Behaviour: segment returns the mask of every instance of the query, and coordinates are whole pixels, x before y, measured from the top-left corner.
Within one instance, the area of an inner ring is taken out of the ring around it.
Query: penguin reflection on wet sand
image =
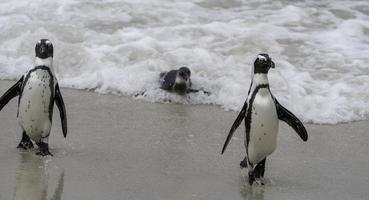
[[[189,68],[185,67],[182,67],[177,70],[172,70],[168,72],[164,72],[160,73],[160,78],[159,80],[161,89],[166,90],[171,92],[175,92],[181,95],[184,95],[188,93],[201,91],[208,95],[211,93],[202,90],[192,89],[191,86],[192,86],[191,79],[191,72]]]
[[[66,112],[63,100],[52,64],[53,60],[53,45],[48,39],[42,39],[35,45],[35,51],[36,55],[35,62],[35,67],[22,76],[19,81],[12,86],[0,99],[0,110],[13,98],[19,95],[17,116],[19,124],[23,130],[22,139],[17,148],[25,149],[29,149],[33,148],[33,144],[31,140],[35,141],[39,148],[37,154],[42,156],[51,155],[48,144],[48,138],[50,134],[52,123],[53,110],[55,102],[59,110],[62,124],[63,134],[65,138],[67,134],[67,123]]]
[[[303,141],[307,141],[308,135],[304,126],[298,118],[288,110],[282,106],[272,94],[270,90],[268,79],[268,72],[270,68],[274,68],[275,64],[267,54],[259,54],[254,63],[251,83],[247,98],[238,116],[232,126],[222,150],[222,154],[224,153],[235,131],[243,120],[245,118],[245,126],[246,134],[245,138],[246,156],[240,164],[241,168],[248,168],[249,182],[250,186],[255,181],[263,185],[262,179],[264,176],[266,159],[276,148],[277,136],[279,125],[279,119],[285,122],[293,128]]]
[[[48,158],[33,155],[26,152],[24,152],[19,155],[21,156],[19,165],[17,169],[16,176],[16,180],[14,189],[13,200],[46,200],[48,196],[49,177],[48,174],[50,173],[47,168]],[[64,171],[62,171],[59,176],[55,190],[50,200],[61,200],[64,188]]]

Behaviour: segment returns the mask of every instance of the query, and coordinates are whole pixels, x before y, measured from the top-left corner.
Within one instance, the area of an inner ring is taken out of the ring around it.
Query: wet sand
[[[43,158],[34,155],[34,151],[28,152],[20,151],[16,148],[21,136],[21,130],[16,121],[16,111],[17,100],[13,99],[0,113],[0,200],[23,199],[25,195],[30,199],[70,199],[89,200],[93,199],[166,200],[182,200],[199,199],[203,200],[246,199],[272,200],[279,199],[369,199],[369,122],[365,121],[334,125],[319,125],[305,124],[309,134],[309,140],[306,144],[285,124],[281,122],[277,150],[267,160],[266,179],[267,185],[248,187],[246,171],[239,168],[239,162],[244,157],[243,134],[244,127],[239,128],[224,155],[219,154],[228,131],[238,113],[225,111],[216,106],[206,105],[186,105],[151,103],[134,100],[130,98],[99,94],[62,88],[62,92],[66,106],[68,118],[68,135],[65,140],[62,135],[59,114],[55,106],[53,127],[49,143],[54,157]],[[15,82],[11,81],[0,81],[0,96]]]

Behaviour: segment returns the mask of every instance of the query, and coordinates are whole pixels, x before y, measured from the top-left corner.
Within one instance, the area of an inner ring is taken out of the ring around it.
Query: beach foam
[[[139,2],[131,0],[117,1],[94,1],[66,0],[54,2],[20,0],[16,2],[0,2],[0,79],[17,79],[26,71],[32,67],[35,43],[41,38],[49,38],[54,44],[54,65],[60,84],[64,87],[93,90],[100,93],[120,94],[155,102],[174,102],[190,104],[215,104],[231,110],[239,110],[246,98],[250,82],[250,68],[257,54],[261,52],[268,52],[276,64],[276,68],[270,71],[271,90],[281,103],[305,121],[319,123],[336,123],[367,119],[369,114],[369,15],[369,5],[363,1],[339,1],[299,2],[289,1],[277,2],[268,0],[262,1],[229,1],[194,0],[185,2],[164,0]],[[192,71],[193,87],[211,92],[210,96],[200,93],[182,97],[159,90],[158,79],[160,72],[180,67],[187,65]]]

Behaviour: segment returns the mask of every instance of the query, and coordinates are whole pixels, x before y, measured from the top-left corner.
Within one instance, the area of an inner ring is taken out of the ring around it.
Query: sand
[[[21,136],[21,130],[16,121],[17,100],[13,99],[0,113],[0,200],[17,199],[56,199],[99,200],[103,199],[116,200],[120,199],[135,200],[182,200],[199,199],[203,200],[246,199],[273,200],[280,199],[369,199],[369,122],[365,121],[334,125],[323,125],[305,124],[309,134],[309,141],[305,144],[289,126],[281,122],[277,150],[267,159],[266,186],[247,186],[247,171],[239,169],[239,162],[244,156],[243,136],[244,127],[239,128],[224,155],[220,155],[221,148],[231,125],[236,117],[236,112],[224,111],[221,107],[210,105],[187,105],[152,103],[135,100],[131,98],[97,94],[92,92],[61,88],[66,106],[68,118],[68,135],[65,140],[62,135],[59,114],[55,106],[54,122],[50,140],[50,146],[54,157],[37,157],[34,151],[20,151],[16,148]],[[0,92],[1,96],[15,81],[0,81]]]

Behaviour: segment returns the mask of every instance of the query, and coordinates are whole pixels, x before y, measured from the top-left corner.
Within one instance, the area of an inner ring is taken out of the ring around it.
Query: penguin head
[[[186,81],[189,79],[190,79],[191,73],[190,69],[186,67],[182,67],[180,68],[179,68],[178,72],[178,76],[182,79]]]
[[[51,42],[47,39],[42,39],[38,41],[35,47],[35,51],[37,59],[38,58],[45,59],[51,57],[53,57],[53,46]]]
[[[262,73],[267,74],[270,68],[274,68],[275,66],[274,62],[271,59],[268,54],[264,53],[261,53],[260,55],[259,53],[254,63],[254,74],[258,73]]]

